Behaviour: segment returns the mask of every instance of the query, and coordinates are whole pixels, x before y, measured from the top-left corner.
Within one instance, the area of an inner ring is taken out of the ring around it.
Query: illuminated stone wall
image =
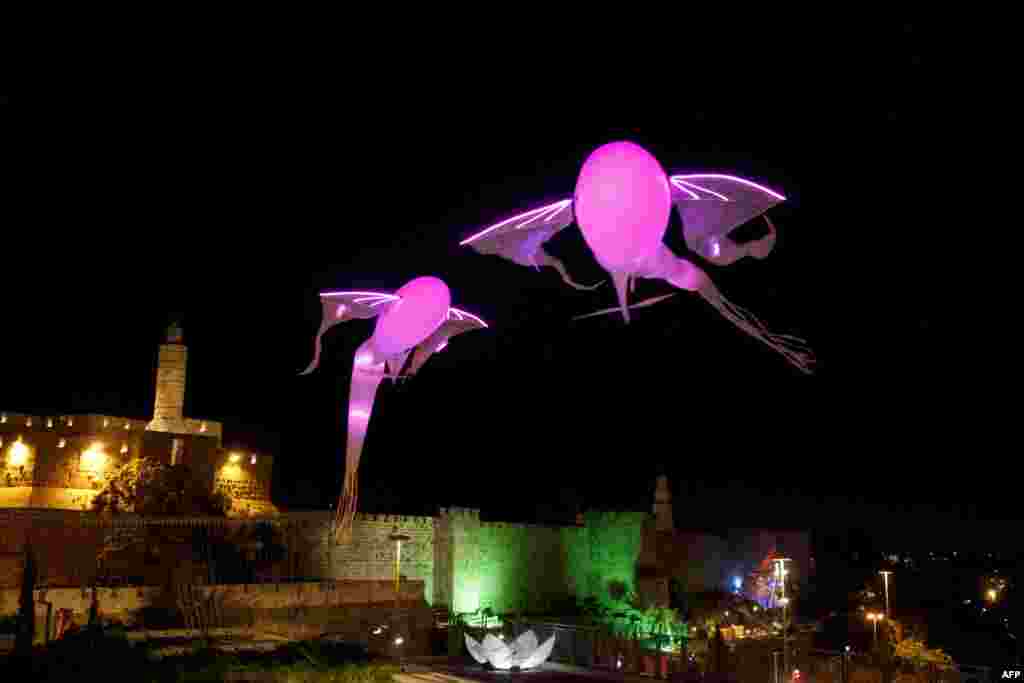
[[[335,513],[331,512],[288,513],[283,516],[288,520],[304,519],[303,542],[308,549],[311,571],[317,570],[324,578],[351,580],[393,580],[396,545],[388,538],[397,524],[400,533],[411,537],[410,541],[403,542],[401,553],[401,574],[404,579],[422,581],[425,587],[425,599],[432,604],[436,602],[435,574],[435,517],[357,514],[353,524],[351,545],[336,544],[333,528]]]
[[[183,344],[175,343],[162,344],[159,349],[155,396],[154,418],[149,428],[155,431],[176,432],[183,432],[183,413],[187,368],[187,348]]]
[[[583,527],[563,527],[479,521],[479,511],[454,508],[441,511],[437,526],[438,545],[435,549],[436,583],[443,589],[434,591],[440,602],[451,604],[456,611],[469,612],[488,606],[497,613],[515,610],[544,611],[559,601],[571,597],[579,599],[592,596],[607,600],[610,586],[617,581],[628,590],[634,586],[636,563],[640,547],[640,530],[645,514],[596,512],[585,515]]]
[[[647,513],[594,511],[584,514],[584,527],[570,546],[568,571],[573,579],[576,594],[581,597],[594,597],[605,603],[613,597],[611,590],[615,584],[628,591],[636,589],[635,581],[637,561],[641,550],[641,533],[644,522],[648,517]]]
[[[145,421],[104,415],[64,416],[31,416],[7,412],[0,414],[0,491],[0,507],[28,507],[88,510],[95,492],[105,484],[104,476],[127,459],[144,456],[171,463],[173,452],[177,451],[177,462],[191,466],[202,485],[211,488],[219,484],[232,495],[232,515],[265,515],[277,513],[270,500],[273,458],[264,454],[229,452],[220,448],[220,424],[185,420],[185,424],[192,432],[180,434],[148,431]],[[229,461],[233,453],[239,456],[237,464]]]

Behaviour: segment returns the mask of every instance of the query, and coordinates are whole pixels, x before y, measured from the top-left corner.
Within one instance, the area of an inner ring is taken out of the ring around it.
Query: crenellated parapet
[[[40,433],[73,436],[103,434],[116,436],[120,433],[140,432],[145,430],[148,424],[148,420],[113,415],[87,414],[32,415],[2,410],[0,414],[0,434],[23,434],[27,435]]]
[[[357,513],[355,517],[355,522],[363,524],[377,524],[391,527],[397,525],[402,528],[408,527],[425,529],[434,527],[434,517],[428,516],[415,516],[369,513]]]
[[[442,519],[471,521],[480,522],[480,510],[471,508],[450,507],[448,508],[440,508],[440,516]]]

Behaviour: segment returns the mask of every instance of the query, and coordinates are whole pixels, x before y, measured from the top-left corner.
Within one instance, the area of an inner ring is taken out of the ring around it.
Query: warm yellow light
[[[64,448],[66,444],[66,440],[62,438],[58,442],[58,448]]]
[[[199,432],[203,433],[207,431],[207,426],[205,422],[202,422],[200,428]]]
[[[124,454],[128,453],[129,448],[126,442],[125,444],[123,444],[120,450],[120,454]]]
[[[103,427],[105,428],[109,426],[109,419],[106,419],[106,417],[103,421]]]
[[[240,461],[241,457],[238,453],[234,453],[230,455],[230,462],[233,463],[237,463]]]
[[[997,597],[997,591],[993,589],[989,589],[987,593],[988,599],[994,601]]]
[[[789,603],[789,598],[787,597],[783,597],[778,600],[780,605],[784,607],[788,605]]]
[[[53,426],[53,420],[52,418],[48,418],[46,422],[47,429],[48,428],[52,428]]]
[[[25,465],[27,461],[29,453],[28,447],[23,443],[21,442],[20,438],[13,444],[9,447],[8,463],[12,466],[19,467]]]
[[[26,421],[26,425],[27,427],[31,427],[32,425],[32,419],[30,416]]]
[[[100,471],[105,469],[107,456],[103,451],[103,444],[98,442],[92,445],[89,449],[82,453],[81,458],[81,468],[92,471]]]
[[[256,455],[252,455],[250,461],[251,464],[256,464],[257,460],[257,456]]]
[[[7,422],[7,418],[6,414],[2,414],[1,416],[0,414],[0,424],[5,423]]]

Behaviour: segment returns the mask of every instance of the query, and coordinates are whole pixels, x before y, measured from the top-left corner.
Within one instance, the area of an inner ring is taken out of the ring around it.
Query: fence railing
[[[478,639],[489,633],[503,636],[508,643],[527,630],[533,630],[541,643],[554,634],[556,638],[550,661],[629,674],[645,674],[664,679],[681,673],[681,680],[716,680],[758,683],[790,683],[797,669],[801,683],[883,683],[882,664],[870,655],[815,649],[807,641],[790,643],[789,672],[783,672],[781,640],[740,640],[718,648],[704,640],[685,641],[661,632],[636,632],[629,634],[616,634],[606,627],[557,623],[549,621],[519,620],[491,628],[457,625],[459,644],[463,628]],[[956,667],[941,669],[934,666],[915,667],[906,663],[896,662],[891,683],[981,683],[989,681],[990,671],[984,667]]]

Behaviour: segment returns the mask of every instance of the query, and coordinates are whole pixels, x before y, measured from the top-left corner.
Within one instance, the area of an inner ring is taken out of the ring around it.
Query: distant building
[[[790,581],[799,585],[813,573],[810,549],[810,531],[751,528],[734,528],[722,535],[692,530],[676,529],[668,479],[664,474],[657,479],[653,512],[643,529],[640,555],[637,564],[637,578],[638,592],[644,601],[655,606],[668,606],[672,601],[672,593],[692,593],[717,590],[744,594],[751,599],[757,598],[750,589],[751,579],[769,558],[786,557],[792,559],[787,565]]]
[[[0,508],[44,508],[70,510],[87,510],[108,473],[120,463],[137,456],[154,457],[171,464],[187,464],[202,484],[212,490],[219,488],[230,494],[232,516],[273,514],[277,510],[270,500],[273,457],[248,451],[228,451],[222,447],[222,423],[215,421],[183,417],[187,356],[181,328],[174,324],[168,331],[165,343],[159,346],[153,419],[90,414],[32,415],[0,410]]]

